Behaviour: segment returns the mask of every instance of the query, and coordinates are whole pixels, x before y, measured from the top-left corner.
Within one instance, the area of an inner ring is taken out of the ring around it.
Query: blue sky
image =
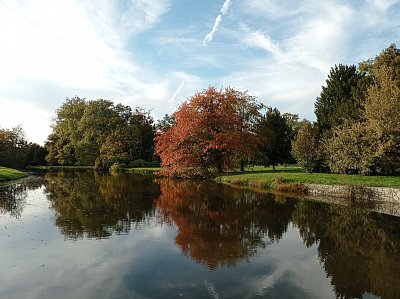
[[[150,108],[155,119],[174,112],[187,97],[210,86],[231,86],[255,96],[266,105],[276,107],[282,112],[298,113],[300,117],[314,120],[314,103],[331,67],[338,63],[353,64],[374,57],[392,43],[400,44],[400,1],[394,0],[314,1],[274,0],[133,0],[129,1],[49,0],[0,0],[0,127],[23,126],[29,140],[42,144],[50,132],[55,111],[67,98],[77,95],[89,100],[104,98],[135,107]]]

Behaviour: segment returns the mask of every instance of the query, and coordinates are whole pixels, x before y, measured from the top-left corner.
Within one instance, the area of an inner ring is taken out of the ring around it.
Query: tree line
[[[42,163],[45,152],[48,165],[82,165],[93,166],[101,170],[107,170],[113,165],[132,167],[161,164],[163,173],[170,176],[195,176],[204,177],[229,170],[244,169],[245,165],[275,165],[296,162],[308,172],[324,172],[396,175],[400,169],[400,74],[400,51],[393,43],[373,59],[361,62],[357,66],[339,64],[331,68],[325,85],[315,103],[316,122],[300,120],[298,114],[282,113],[276,108],[266,106],[249,94],[230,87],[217,89],[211,86],[195,94],[182,103],[175,112],[155,122],[148,111],[138,107],[134,108],[103,99],[88,101],[77,96],[67,99],[56,112],[51,134],[45,144],[45,150],[36,145],[27,143],[21,127],[0,130],[0,164],[7,166],[19,166]]]
[[[331,69],[325,84],[315,104],[315,112],[317,120],[313,123],[307,122],[302,125],[297,136],[292,145],[292,153],[300,165],[310,172],[317,171],[329,171],[337,173],[358,174],[374,174],[389,175],[398,174],[400,169],[400,51],[393,43],[373,59],[361,62],[358,66],[337,65]]]
[[[45,145],[48,152],[46,159],[49,164],[60,165],[73,165],[94,166],[98,169],[108,170],[113,164],[118,163],[131,167],[155,161],[154,152],[155,127],[153,119],[150,115],[150,112],[138,107],[134,109],[128,106],[120,104],[115,104],[111,101],[102,99],[90,101],[75,96],[67,99],[57,111],[52,130]]]
[[[47,152],[45,148],[35,143],[28,142],[24,132],[22,126],[18,126],[10,129],[4,128],[0,128],[0,165],[7,167],[21,169],[28,165],[42,165],[46,163],[45,159]]]

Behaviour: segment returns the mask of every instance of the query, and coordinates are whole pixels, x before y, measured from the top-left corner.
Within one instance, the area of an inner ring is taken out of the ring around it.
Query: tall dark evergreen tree
[[[354,65],[350,66],[340,64],[332,67],[326,81],[326,86],[322,86],[322,91],[315,104],[315,112],[317,119],[317,127],[320,135],[323,136],[329,133],[334,127],[343,124],[346,119],[356,120],[357,121],[361,119],[363,114],[363,105],[365,101],[366,92],[368,85],[365,81],[365,73],[360,73]]]
[[[268,108],[266,115],[262,116],[257,126],[257,133],[261,140],[260,151],[264,165],[268,165],[271,164],[274,170],[276,165],[280,163],[286,163],[292,160],[291,151],[291,145],[292,129],[289,125],[285,117],[281,114],[277,108]]]

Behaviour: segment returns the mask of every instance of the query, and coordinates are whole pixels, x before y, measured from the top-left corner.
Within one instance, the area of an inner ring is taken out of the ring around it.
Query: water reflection
[[[34,178],[25,179],[23,183],[16,183],[6,184],[0,187],[0,214],[7,214],[18,219],[19,219],[24,208],[26,203],[27,191],[36,189],[42,186],[43,182],[39,176]]]
[[[33,181],[0,187],[0,215],[10,215],[20,220],[3,218],[0,228],[7,232],[0,236],[3,251],[0,255],[3,269],[2,276],[14,265],[22,267],[15,279],[22,284],[28,283],[30,278],[18,280],[25,273],[37,273],[38,269],[48,272],[48,280],[59,276],[68,285],[72,280],[78,285],[93,275],[92,288],[102,289],[111,278],[118,282],[110,294],[140,293],[145,297],[177,296],[182,292],[201,298],[206,284],[211,290],[219,290],[221,297],[243,297],[268,296],[279,298],[319,298],[315,281],[326,283],[324,293],[326,298],[363,298],[367,292],[383,299],[400,298],[400,218],[380,214],[356,205],[349,206],[291,199],[270,194],[262,194],[208,182],[171,180],[129,175],[114,176],[79,172],[54,172]],[[9,278],[9,293],[19,289],[13,278]],[[77,256],[86,256],[81,260],[91,259],[81,267],[82,261],[74,263]],[[64,267],[75,273],[62,276]],[[32,266],[27,270],[21,265],[26,262]],[[51,236],[44,245],[42,236]],[[117,238],[110,238],[114,234],[124,235]],[[62,293],[69,294],[66,286]],[[73,253],[63,250],[67,246]],[[36,195],[41,203],[36,205]],[[43,285],[43,281],[38,281],[37,285]]]
[[[285,203],[275,202],[273,194],[266,198],[248,190],[234,189],[227,186],[195,181],[176,181],[165,179],[159,180],[161,194],[156,203],[160,213],[159,217],[166,222],[176,225],[177,229],[176,243],[183,252],[197,262],[211,269],[215,269],[219,266],[233,266],[239,261],[248,258],[256,253],[258,249],[263,248],[269,243],[279,240],[287,230],[295,206],[293,200]]]
[[[383,298],[399,298],[400,290],[400,223],[399,218],[375,213],[355,206],[324,205],[302,201],[297,207],[293,214],[293,221],[299,227],[301,235],[306,245],[318,244],[318,252],[320,260],[339,298],[362,298],[363,293],[368,292]]]
[[[132,225],[137,226],[142,224],[146,218],[154,213],[153,199],[159,194],[158,185],[153,183],[151,178],[142,176],[135,177],[123,175],[113,176],[95,173],[94,177],[84,172],[58,172],[54,173],[47,173],[45,177],[45,185],[48,198],[56,214],[56,223],[65,237],[75,239],[85,237],[90,238],[109,238],[113,233],[122,234],[128,233]]]

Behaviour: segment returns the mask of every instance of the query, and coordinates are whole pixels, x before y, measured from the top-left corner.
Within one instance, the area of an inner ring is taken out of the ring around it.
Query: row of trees
[[[28,165],[41,165],[46,163],[45,158],[47,152],[45,148],[35,143],[28,142],[23,129],[20,125],[11,129],[4,128],[0,128],[0,165],[12,168],[23,168]]]
[[[300,129],[296,139],[293,143],[292,153],[301,166],[310,171],[321,171],[328,170],[339,173],[384,174],[396,174],[400,169],[400,51],[393,43],[375,58],[367,61],[361,62],[358,67],[342,65],[336,66],[331,69],[325,86],[315,104],[315,113],[318,120],[314,123],[304,123]]]
[[[150,162],[154,160],[154,147],[155,127],[150,112],[139,108],[132,110],[131,107],[120,104],[114,105],[112,101],[101,99],[90,102],[76,96],[68,99],[57,111],[52,131],[45,145],[49,153],[46,158],[49,164],[94,166],[99,169],[109,169],[112,164],[117,163],[129,165],[138,161],[145,161]]]
[[[208,176],[214,173],[239,168],[243,170],[246,163],[269,165],[297,162],[308,171],[329,171],[342,173],[391,174],[398,172],[400,168],[400,64],[400,51],[392,44],[374,59],[362,62],[357,66],[338,65],[331,69],[327,81],[315,103],[316,122],[300,121],[297,114],[281,114],[276,108],[266,107],[246,92],[238,91],[230,87],[218,89],[210,87],[189,97],[172,115],[167,115],[155,124],[149,112],[140,108],[134,108],[102,99],[90,101],[77,97],[69,98],[57,111],[52,131],[45,146],[48,152],[46,159],[49,164],[70,165],[94,165],[99,169],[109,169],[115,162],[133,167],[137,161],[161,161],[164,174],[175,176]],[[0,131],[0,164],[11,166],[18,165],[17,161],[28,161],[21,158],[21,152],[26,152],[27,143],[17,129]]]

